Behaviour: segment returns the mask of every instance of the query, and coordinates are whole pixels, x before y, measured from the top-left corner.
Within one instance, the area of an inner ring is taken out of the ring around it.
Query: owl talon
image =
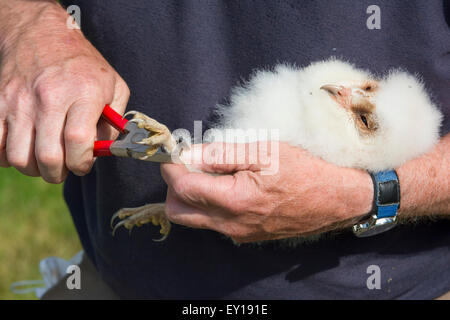
[[[137,111],[129,111],[123,116],[133,115],[133,119],[127,120],[137,124],[136,125],[140,128],[143,128],[150,132],[150,135],[135,144],[147,145],[151,147],[155,147],[164,146],[167,150],[171,151],[175,149],[176,143],[171,134],[170,130],[164,125],[142,113]]]
[[[123,117],[124,118],[125,118],[129,115],[134,115],[136,118],[136,114],[137,115],[141,113],[137,111],[129,111],[125,113]]]
[[[164,203],[157,203],[135,208],[126,208],[120,210],[112,216],[111,221],[112,233],[114,237],[116,230],[123,226],[131,232],[134,226],[140,226],[146,224],[150,222],[157,226],[160,225],[161,227],[160,233],[163,235],[160,239],[153,239],[157,242],[164,241],[170,233],[171,225],[170,221],[166,217],[164,209]],[[118,218],[122,220],[115,225],[114,226],[114,221]]]
[[[114,236],[117,229],[124,225],[125,223],[125,221],[120,221],[120,222],[116,224],[113,228],[112,232],[112,236]],[[128,230],[131,232],[131,229]]]
[[[139,128],[143,128],[145,123],[146,122],[142,119],[135,118],[131,119],[128,121],[135,123],[136,123]]]

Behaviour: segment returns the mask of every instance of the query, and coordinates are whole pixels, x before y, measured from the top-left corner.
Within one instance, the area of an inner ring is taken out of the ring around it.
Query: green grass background
[[[10,291],[10,285],[16,281],[40,279],[42,278],[39,272],[39,260],[51,256],[57,256],[68,259],[82,249],[71,218],[62,196],[62,185],[54,185],[46,183],[40,178],[33,178],[24,176],[14,169],[10,168],[0,168],[0,299],[35,299],[34,294],[17,295]]]

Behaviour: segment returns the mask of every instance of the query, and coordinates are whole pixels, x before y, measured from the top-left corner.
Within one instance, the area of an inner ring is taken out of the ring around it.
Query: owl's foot
[[[155,204],[150,204],[136,208],[124,208],[120,210],[113,215],[111,219],[111,226],[113,229],[112,234],[114,235],[117,229],[123,226],[127,229],[131,231],[134,226],[140,226],[150,222],[156,225],[162,226],[160,232],[163,236],[159,239],[153,241],[162,241],[166,239],[170,232],[171,226],[170,222],[165,214],[165,203],[153,203]],[[114,225],[114,222],[118,217],[121,221]]]
[[[149,157],[156,153],[159,147],[164,146],[170,153],[175,149],[176,143],[171,134],[170,130],[166,126],[151,118],[144,114],[137,111],[129,111],[123,116],[125,117],[129,115],[135,115],[130,121],[135,123],[139,128],[143,128],[150,132],[150,136],[136,143],[150,146],[149,147],[146,152],[148,157]]]

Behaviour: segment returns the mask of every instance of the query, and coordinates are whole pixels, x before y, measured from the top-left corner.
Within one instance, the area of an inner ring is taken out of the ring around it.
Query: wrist
[[[336,215],[335,219],[340,222],[337,223],[336,228],[343,228],[350,227],[354,224],[359,221],[371,211],[373,206],[374,190],[372,180],[368,172],[363,170],[344,168],[340,168],[341,179],[341,183],[337,189],[338,193],[337,199],[338,205],[329,203],[334,206],[333,210]]]
[[[373,206],[374,190],[372,178],[368,172],[361,170],[355,170],[354,174],[351,179],[353,183],[353,193],[347,194],[347,198],[349,199],[351,205],[349,207],[348,214],[347,218],[352,219],[358,219],[366,215],[371,211]]]

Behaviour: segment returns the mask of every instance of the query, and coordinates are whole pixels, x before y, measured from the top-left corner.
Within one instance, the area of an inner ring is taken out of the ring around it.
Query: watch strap
[[[395,170],[390,170],[388,171],[383,171],[375,173],[370,173],[374,186],[374,203],[373,208],[371,214],[375,214],[378,218],[395,217],[400,205],[400,188],[398,176]]]

